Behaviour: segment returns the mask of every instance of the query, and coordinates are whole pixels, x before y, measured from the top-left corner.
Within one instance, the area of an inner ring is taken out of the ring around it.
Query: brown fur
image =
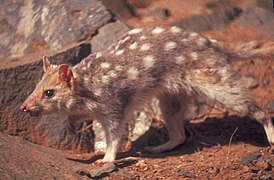
[[[259,121],[263,124],[270,143],[274,143],[274,129],[270,119],[266,115],[247,94],[227,62],[227,54],[223,52],[210,41],[204,37],[191,31],[184,31],[176,27],[137,28],[122,36],[117,42],[104,52],[92,54],[74,67],[50,65],[48,60],[44,58],[44,75],[34,91],[21,107],[22,110],[27,111],[34,115],[58,112],[68,116],[69,128],[73,131],[74,123],[80,123],[91,118],[97,118],[102,125],[106,133],[107,145],[106,154],[102,161],[107,162],[114,160],[123,127],[132,112],[147,102],[154,96],[158,97],[160,101],[160,106],[163,112],[170,138],[168,143],[155,147],[149,147],[149,151],[160,152],[172,149],[185,141],[184,122],[180,119],[187,120],[189,116],[188,105],[191,104],[193,94],[200,93],[243,115],[247,115]],[[45,90],[54,90],[54,96],[45,98]]]

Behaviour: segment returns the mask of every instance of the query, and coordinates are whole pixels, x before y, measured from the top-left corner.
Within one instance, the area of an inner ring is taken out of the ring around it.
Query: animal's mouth
[[[37,117],[41,115],[40,111],[29,111],[30,116]]]

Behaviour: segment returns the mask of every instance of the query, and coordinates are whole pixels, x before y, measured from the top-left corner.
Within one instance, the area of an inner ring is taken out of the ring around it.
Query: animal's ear
[[[63,64],[59,66],[59,78],[62,80],[67,82],[70,89],[73,90],[74,90],[74,78],[73,73],[69,66],[65,64]]]
[[[44,56],[43,59],[43,68],[44,72],[50,71],[49,70],[51,66],[51,64],[47,56]]]

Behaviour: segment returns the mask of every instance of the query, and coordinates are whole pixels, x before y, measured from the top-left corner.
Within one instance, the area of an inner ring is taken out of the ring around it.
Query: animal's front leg
[[[107,121],[107,123],[102,123],[102,125],[105,131],[106,139],[107,146],[105,155],[102,159],[95,162],[97,164],[105,163],[109,162],[113,162],[116,158],[117,150],[118,150],[121,137],[123,128],[124,127],[124,123],[120,123],[123,121],[115,118],[110,121]]]
[[[113,162],[116,158],[116,154],[119,147],[120,137],[121,136],[117,134],[114,134],[106,136],[107,142],[106,154],[105,155],[101,161],[101,162],[105,163],[109,162]]]

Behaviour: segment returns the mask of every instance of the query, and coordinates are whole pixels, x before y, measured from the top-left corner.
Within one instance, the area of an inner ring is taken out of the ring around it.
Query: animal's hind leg
[[[160,106],[169,136],[169,141],[161,145],[154,147],[147,147],[146,150],[150,152],[157,153],[158,153],[171,150],[185,142],[185,135],[184,122],[188,117],[190,115],[188,110],[189,104],[191,100],[191,97],[185,94],[175,95],[165,94],[159,97],[160,105]]]

